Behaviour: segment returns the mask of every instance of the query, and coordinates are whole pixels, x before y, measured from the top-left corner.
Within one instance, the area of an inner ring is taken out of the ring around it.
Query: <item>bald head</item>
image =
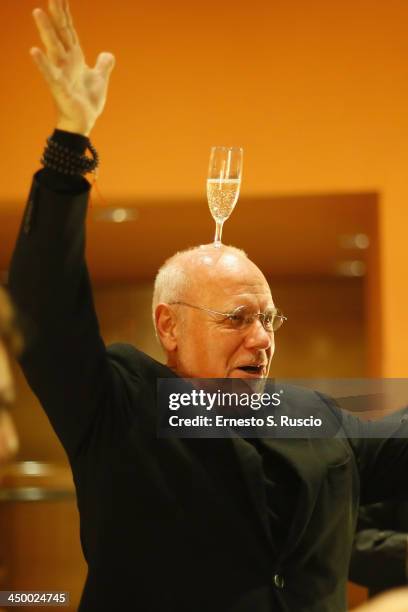
[[[241,277],[253,282],[260,281],[266,283],[266,279],[254,263],[250,261],[245,252],[235,247],[223,245],[217,248],[212,244],[202,245],[177,253],[167,260],[159,270],[155,280],[153,299],[153,320],[155,320],[155,311],[158,304],[163,303],[169,304],[173,302],[193,300],[200,301],[206,298],[206,294],[215,287],[220,291],[234,278],[236,280]]]

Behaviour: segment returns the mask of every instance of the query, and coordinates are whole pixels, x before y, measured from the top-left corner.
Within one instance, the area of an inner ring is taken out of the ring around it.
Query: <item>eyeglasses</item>
[[[194,305],[179,301],[169,303],[169,305],[180,305],[189,307],[204,311],[214,315],[221,316],[230,323],[233,328],[237,330],[242,330],[252,325],[256,318],[259,320],[267,332],[274,332],[281,327],[284,321],[288,318],[282,314],[281,311],[275,308],[268,308],[265,312],[257,313],[251,313],[249,307],[244,305],[238,307],[231,312],[222,312]]]

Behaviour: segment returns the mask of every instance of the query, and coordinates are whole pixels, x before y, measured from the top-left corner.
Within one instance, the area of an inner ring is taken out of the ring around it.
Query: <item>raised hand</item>
[[[57,128],[68,131],[82,134],[88,136],[98,117],[102,113],[106,100],[109,77],[115,62],[114,56],[110,53],[100,53],[96,62],[95,67],[91,68],[87,65],[72,20],[69,8],[68,0],[49,0],[49,15],[41,9],[37,8],[32,12],[41,39],[47,53],[36,47],[30,48],[30,53],[39,69],[45,78],[50,90],[57,108]]]

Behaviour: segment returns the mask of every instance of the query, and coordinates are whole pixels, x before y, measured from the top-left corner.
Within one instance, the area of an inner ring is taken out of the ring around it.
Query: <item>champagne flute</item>
[[[222,234],[223,224],[233,211],[239,196],[241,180],[243,156],[243,149],[238,147],[213,146],[210,152],[209,168],[207,182],[207,196],[209,208],[216,224],[216,228],[214,242],[214,247],[220,247]]]

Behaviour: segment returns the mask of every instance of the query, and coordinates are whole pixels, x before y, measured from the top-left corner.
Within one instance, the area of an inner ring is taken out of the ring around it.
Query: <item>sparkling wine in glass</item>
[[[238,147],[215,146],[211,148],[207,184],[207,197],[210,210],[216,224],[216,229],[214,241],[214,247],[220,247],[222,234],[223,224],[233,211],[239,196],[241,181],[243,154],[243,149]]]

